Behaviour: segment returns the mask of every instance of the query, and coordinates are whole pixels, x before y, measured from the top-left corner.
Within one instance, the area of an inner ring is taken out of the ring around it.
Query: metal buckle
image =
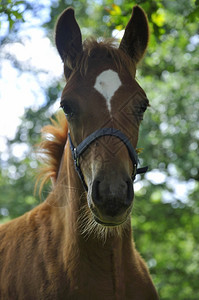
[[[77,154],[77,150],[78,149],[74,148],[74,161],[76,166],[79,167],[79,158]]]
[[[132,181],[134,181],[137,173],[137,164],[134,164],[133,167],[133,172],[131,177],[132,179]]]

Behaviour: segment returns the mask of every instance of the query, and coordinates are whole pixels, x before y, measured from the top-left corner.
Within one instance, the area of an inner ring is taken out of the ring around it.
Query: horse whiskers
[[[124,233],[128,223],[129,217],[127,219],[124,223],[118,226],[114,226],[107,227],[109,226],[104,226],[96,222],[92,213],[86,204],[80,208],[79,212],[79,216],[77,222],[80,232],[87,240],[93,234],[95,238],[99,239],[105,243],[108,238],[111,237],[117,236],[122,237]]]
[[[87,240],[92,234],[95,238],[99,239],[105,243],[108,238],[116,236],[121,238],[125,232],[125,228],[128,227],[128,222],[129,218],[122,224],[118,226],[104,226],[96,222],[92,213],[88,206],[87,201],[87,194],[85,190],[79,197],[79,202],[76,206],[72,205],[72,209],[76,216],[75,218],[77,223],[77,227],[80,231],[80,234],[84,236]],[[70,187],[63,183],[63,184],[59,183],[59,191],[62,190],[62,193],[58,193],[54,190],[57,196],[58,197],[49,198],[48,203],[52,206],[63,208],[73,203],[69,202],[67,190],[69,189],[76,194],[78,191],[78,189]],[[53,190],[52,193],[53,194]]]

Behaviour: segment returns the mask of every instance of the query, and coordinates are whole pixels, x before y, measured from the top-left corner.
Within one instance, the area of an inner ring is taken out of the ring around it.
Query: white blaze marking
[[[121,85],[121,83],[120,79],[118,75],[115,71],[111,70],[105,70],[107,71],[103,71],[96,79],[96,81],[94,87],[99,93],[101,93],[106,100],[106,102],[109,112],[111,112],[111,99],[115,93]]]

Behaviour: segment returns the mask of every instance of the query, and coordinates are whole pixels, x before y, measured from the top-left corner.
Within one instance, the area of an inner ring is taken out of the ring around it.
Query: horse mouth
[[[127,209],[126,207],[113,205],[113,203],[110,203],[110,205],[97,207],[98,206],[94,205],[93,201],[89,201],[90,199],[88,201],[90,210],[93,218],[96,223],[105,227],[116,227],[120,226],[126,222],[132,210],[132,203]]]
[[[96,210],[92,211],[94,210],[91,209],[92,214],[94,219],[96,223],[101,225],[105,227],[115,227],[120,226],[125,223],[128,219],[131,211],[131,209],[127,210],[124,214],[112,217],[110,217],[112,216],[102,215],[96,212]]]
[[[126,220],[126,219],[123,220],[119,222],[113,222],[103,221],[98,218],[99,217],[94,216],[94,220],[99,224],[103,226],[110,227],[114,227],[122,225]]]

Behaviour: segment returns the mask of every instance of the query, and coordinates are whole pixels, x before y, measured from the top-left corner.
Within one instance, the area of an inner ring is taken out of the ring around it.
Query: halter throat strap
[[[86,191],[88,190],[88,188],[85,182],[83,174],[80,166],[79,159],[81,155],[89,146],[92,142],[99,138],[103,136],[114,136],[118,138],[124,143],[127,148],[128,152],[133,164],[132,182],[133,180],[134,182],[136,175],[136,174],[140,174],[144,173],[148,170],[148,166],[141,168],[137,168],[138,162],[138,157],[136,152],[129,140],[120,130],[112,128],[104,128],[97,130],[84,139],[77,147],[74,146],[69,131],[68,136],[70,147],[74,161],[76,170],[81,180]]]

